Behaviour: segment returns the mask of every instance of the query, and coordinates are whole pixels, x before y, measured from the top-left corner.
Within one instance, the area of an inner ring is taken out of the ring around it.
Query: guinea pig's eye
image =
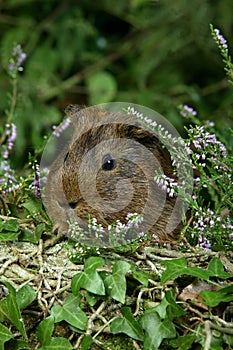
[[[68,158],[69,152],[67,152],[64,158],[64,162],[66,162],[67,158]]]
[[[110,171],[114,169],[116,166],[116,161],[112,156],[111,154],[107,154],[103,156],[102,161],[102,170],[106,171]]]

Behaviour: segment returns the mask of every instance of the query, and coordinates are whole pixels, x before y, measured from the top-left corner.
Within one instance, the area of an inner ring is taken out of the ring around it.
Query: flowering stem
[[[15,109],[17,100],[17,79],[15,78],[13,78],[13,84],[12,95],[10,108],[7,119],[6,124],[11,124]],[[6,129],[0,139],[0,145],[4,144],[5,141],[7,137]]]
[[[212,24],[210,24],[210,28],[213,38],[217,45],[223,58],[223,62],[225,65],[225,70],[227,75],[230,79],[230,83],[233,84],[233,65],[231,62],[231,57],[228,52],[228,46],[227,42],[220,32],[219,29],[215,28],[214,28]]]

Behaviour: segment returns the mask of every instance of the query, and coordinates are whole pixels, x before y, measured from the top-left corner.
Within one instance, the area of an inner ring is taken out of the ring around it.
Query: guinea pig
[[[46,198],[49,214],[54,223],[57,230],[67,232],[68,228],[68,221],[72,221],[87,229],[89,217],[96,218],[98,223],[105,228],[119,220],[122,224],[127,222],[127,214],[132,213],[142,214],[143,220],[139,228],[139,232],[148,232],[151,239],[155,238],[160,242],[175,240],[180,231],[179,220],[179,207],[176,208],[176,197],[169,197],[165,191],[154,180],[156,170],[170,177],[175,178],[174,170],[169,152],[160,141],[159,136],[136,117],[125,113],[112,112],[94,107],[81,109],[75,105],[67,107],[66,114],[71,120],[73,128],[71,139],[53,163],[50,169],[46,186]]]

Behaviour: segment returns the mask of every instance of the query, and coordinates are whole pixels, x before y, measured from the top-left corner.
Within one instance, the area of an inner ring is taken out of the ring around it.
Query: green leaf
[[[88,319],[85,313],[81,310],[80,305],[80,296],[78,296],[70,295],[66,300],[62,307],[57,305],[51,308],[51,315],[55,318],[55,322],[59,322],[63,320],[75,327],[82,330],[86,330],[88,321]]]
[[[131,265],[128,263],[124,261],[116,261],[113,266],[112,273],[113,274],[108,276],[104,279],[104,283],[107,291],[110,296],[114,299],[122,303],[124,303],[125,299],[126,289],[126,281],[125,276],[126,272],[130,269]]]
[[[1,222],[0,223],[0,232],[5,231],[17,232],[19,229],[19,224],[17,220],[15,219],[11,219]]]
[[[72,292],[74,295],[78,295],[80,288],[82,288],[82,287],[85,282],[85,274],[83,272],[79,272],[81,273],[78,273],[72,277],[71,284],[71,288]]]
[[[92,337],[89,335],[86,336],[85,335],[81,342],[81,345],[80,350],[89,350],[91,345],[92,345],[93,341]]]
[[[188,267],[187,264],[186,260],[183,258],[180,259],[176,259],[164,261],[164,265],[165,264],[167,268],[166,269],[163,273],[161,277],[161,284],[165,283],[169,280],[173,280],[180,276],[185,275],[189,275],[200,278],[208,281],[211,274],[208,270],[203,270],[202,268],[192,267]]]
[[[184,270],[187,269],[187,263],[185,259],[181,258],[182,259],[178,259],[168,260],[164,261],[164,265],[166,266],[166,270],[162,273],[161,280],[161,284],[163,284],[167,282],[169,280],[173,280],[180,276],[180,275],[184,274]]]
[[[22,208],[23,207],[28,210],[28,211],[30,215],[36,222],[41,223],[41,221],[43,222],[46,215],[44,210],[42,206],[42,202],[37,198],[34,196],[29,199],[29,200],[22,204]]]
[[[171,340],[170,339],[170,343],[172,347],[177,349],[178,350],[187,350],[191,349],[191,347],[193,343],[196,338],[196,335],[194,334],[186,334],[188,335],[180,336],[177,339]]]
[[[29,305],[36,299],[36,295],[37,295],[33,288],[27,285],[25,285],[19,289],[16,293],[16,297],[17,303],[20,309],[21,310],[25,308]]]
[[[30,229],[26,227],[23,230],[22,228],[22,232],[20,236],[20,240],[25,241],[27,241],[33,243],[38,243],[41,236],[45,229],[45,224],[43,223],[41,223],[37,225],[35,229]]]
[[[69,341],[67,339],[60,337],[56,337],[58,338],[52,338],[49,344],[46,344],[46,345],[39,348],[38,350],[72,350],[73,348]]]
[[[99,267],[103,266],[105,260],[99,257],[90,257],[85,261],[84,266],[84,272],[79,273],[75,275],[72,279],[71,284],[71,290],[75,296],[78,292],[80,288],[81,288],[85,289],[94,294],[101,295],[105,295],[105,290],[104,283],[102,279],[96,270]]]
[[[201,291],[200,293],[201,297],[205,300],[205,303],[209,306],[214,307],[218,305],[222,302],[229,302],[233,300],[233,285],[229,285],[229,286],[224,287],[214,292],[210,291]]]
[[[171,290],[170,290],[166,292],[165,296],[162,300],[159,305],[152,309],[154,310],[158,313],[161,318],[165,318],[167,317],[171,320],[172,320],[176,317],[179,317],[185,315],[186,312],[176,303],[175,297],[175,293]],[[149,313],[150,311],[151,310],[146,311]]]
[[[167,318],[166,317],[163,321],[160,317],[159,315],[156,311],[145,314],[142,318],[141,317],[140,323],[142,327],[145,331],[144,345],[144,349],[157,350],[163,340],[164,339],[168,339],[176,337],[176,330],[174,324]]]
[[[150,275],[152,274],[146,273],[148,272],[135,270],[132,273],[133,277],[146,287],[148,286],[148,279],[153,277]]]
[[[28,338],[27,337],[24,324],[22,318],[19,307],[17,303],[16,296],[16,291],[14,287],[9,283],[7,282],[2,282],[6,285],[10,292],[7,296],[5,300],[0,301],[0,314],[1,314],[9,320],[18,330],[23,336],[24,338]]]
[[[1,233],[0,236],[0,241],[13,241],[17,239],[20,234],[20,232],[3,232],[5,233]]]
[[[220,259],[216,257],[210,261],[208,268],[209,273],[210,271],[211,276],[215,276],[219,278],[228,278],[232,275],[224,271],[224,267]]]
[[[140,323],[135,320],[130,308],[128,307],[122,307],[121,311],[124,317],[122,318],[115,318],[111,324],[110,329],[113,334],[122,333],[126,334],[133,339],[142,341],[144,337],[143,331],[141,325],[140,327]]]
[[[85,297],[90,306],[94,306],[96,303],[98,299],[92,294],[86,291],[84,294]]]
[[[8,328],[1,324],[0,325],[0,343],[4,343],[9,340],[13,338],[13,334],[12,333]],[[4,350],[4,347],[3,348]]]
[[[50,343],[54,329],[54,317],[50,316],[41,321],[37,329],[36,334],[37,337],[41,345],[47,345]]]
[[[101,103],[105,103],[111,101],[114,97],[116,93],[117,89],[116,81],[114,77],[109,73],[103,71],[101,72],[101,71],[88,76],[87,81],[87,86],[89,91],[90,97],[89,105],[93,105]]]
[[[30,350],[28,344],[28,342],[20,339],[12,339],[7,343],[8,349],[21,350]]]

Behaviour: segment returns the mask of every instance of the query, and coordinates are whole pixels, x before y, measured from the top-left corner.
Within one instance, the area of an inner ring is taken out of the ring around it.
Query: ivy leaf
[[[186,312],[176,303],[175,297],[175,293],[171,290],[170,290],[166,292],[165,296],[162,300],[159,305],[152,309],[155,310],[157,312],[162,319],[169,317],[170,320],[173,320],[173,318],[178,317],[185,315]],[[151,310],[148,310],[148,314],[150,311]]]
[[[5,233],[1,233],[0,236],[0,241],[13,241],[17,239],[20,234],[20,232],[3,232]]]
[[[191,349],[191,347],[193,343],[196,338],[196,335],[194,334],[186,334],[188,335],[180,336],[177,339],[171,340],[170,339],[170,343],[172,347],[177,349],[178,350],[187,350]]]
[[[86,336],[85,335],[81,342],[80,350],[89,350],[91,345],[92,345],[93,341],[92,337],[89,335]]]
[[[221,278],[228,278],[232,275],[224,271],[224,267],[220,259],[216,257],[210,261],[208,268],[209,273],[210,271],[211,276],[215,276]]]
[[[161,284],[165,283],[169,280],[173,280],[182,275],[190,275],[196,277],[201,278],[208,281],[211,274],[208,270],[203,270],[202,268],[192,267],[188,267],[187,264],[186,259],[182,258],[180,259],[176,259],[164,261],[164,265],[165,264],[167,268],[166,269],[163,273],[161,277]]]
[[[3,344],[7,341],[13,338],[13,334],[12,333],[8,328],[1,324],[0,325],[0,349],[4,349],[4,345]]]
[[[5,317],[14,325],[23,336],[26,340],[27,338],[26,332],[25,328],[17,301],[16,296],[16,291],[14,287],[8,282],[4,281],[3,283],[6,285],[10,292],[7,296],[5,300],[0,301],[0,316],[1,314]]]
[[[25,308],[32,303],[35,299],[37,294],[36,293],[34,290],[34,289],[27,285],[25,285],[19,289],[16,293],[16,297],[17,303],[19,307],[21,310]]]
[[[27,201],[22,204],[22,208],[23,207],[27,210],[30,215],[36,222],[40,223],[44,222],[46,218],[46,214],[42,206],[42,203],[37,197],[33,196]]]
[[[8,349],[21,350],[30,350],[28,344],[28,342],[24,340],[20,339],[12,339],[7,343]],[[4,348],[2,349],[0,348],[2,350],[4,350]]]
[[[20,233],[19,228],[19,224],[17,220],[15,219],[8,219],[10,220],[0,222],[0,232],[3,232],[1,233],[0,234],[0,241],[11,241],[16,240]]]
[[[50,316],[41,321],[37,329],[36,334],[38,339],[41,344],[42,345],[46,345],[50,343],[54,329],[54,317]]]
[[[164,320],[161,319],[159,315],[156,311],[151,312],[147,313],[141,318],[140,323],[142,327],[145,331],[144,345],[144,349],[157,350],[163,340],[163,339],[167,339],[176,337],[176,330],[174,325],[169,318],[165,318]]]
[[[133,277],[146,287],[148,286],[148,279],[153,277],[151,275],[147,272],[143,271],[139,271],[134,269],[132,272]]]
[[[41,237],[41,236],[45,229],[45,224],[43,223],[41,223],[37,225],[35,229],[30,229],[26,227],[23,230],[22,228],[22,232],[20,238],[23,241],[27,241],[33,243],[38,243]]]
[[[107,291],[110,296],[114,299],[122,303],[124,303],[125,299],[126,289],[126,281],[125,276],[126,272],[130,269],[131,265],[128,263],[124,261],[116,261],[113,266],[112,273],[112,275],[108,275],[104,280],[104,283]]]
[[[65,338],[59,337],[55,338],[51,338],[51,339],[50,343],[45,345],[45,346],[40,347],[38,350],[72,350],[73,348],[69,341]]]
[[[96,304],[97,300],[98,300],[96,296],[86,291],[84,294],[85,297],[87,302],[88,302],[90,306],[94,306]]]
[[[105,290],[104,283],[102,279],[96,270],[99,267],[103,266],[105,260],[99,257],[90,257],[85,261],[84,268],[84,272],[79,273],[74,276],[73,277],[71,283],[71,288],[74,295],[77,295],[78,292],[80,288],[81,288],[85,289],[94,294],[101,295],[105,295]]]
[[[133,316],[130,308],[128,307],[122,307],[121,311],[124,317],[122,318],[115,318],[111,324],[110,329],[113,334],[122,333],[126,334],[133,339],[142,341],[144,337],[143,329],[142,328],[139,322],[136,321]]]
[[[87,326],[88,319],[85,313],[81,310],[80,305],[80,296],[78,296],[70,295],[66,300],[62,307],[57,305],[53,306],[51,310],[51,315],[55,318],[55,322],[59,322],[63,320],[75,327],[82,330],[86,330]]]
[[[203,299],[204,299],[206,304],[211,307],[214,307],[218,305],[222,302],[229,302],[233,300],[233,285],[229,285],[220,289],[217,291],[211,292],[213,291],[201,291],[200,294]]]
[[[5,231],[17,232],[19,229],[19,224],[17,220],[15,219],[8,219],[10,220],[2,221],[0,223],[0,232]]]

